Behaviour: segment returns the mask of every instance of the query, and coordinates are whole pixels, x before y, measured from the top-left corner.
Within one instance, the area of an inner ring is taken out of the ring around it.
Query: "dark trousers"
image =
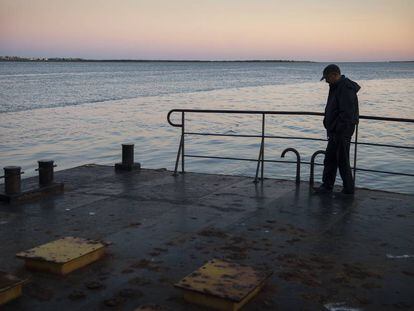
[[[351,137],[338,136],[336,137],[330,137],[328,141],[324,162],[323,178],[322,179],[325,186],[331,189],[334,185],[338,167],[343,182],[343,186],[346,191],[354,191],[354,183],[350,165],[349,155],[350,151],[350,147]]]

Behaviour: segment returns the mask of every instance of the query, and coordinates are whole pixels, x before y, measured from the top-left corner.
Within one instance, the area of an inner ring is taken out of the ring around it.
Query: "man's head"
[[[321,79],[321,81],[325,79],[326,82],[330,84],[333,84],[338,81],[341,77],[341,73],[340,69],[337,65],[333,64],[329,64],[331,65],[326,66],[323,71],[323,75]]]

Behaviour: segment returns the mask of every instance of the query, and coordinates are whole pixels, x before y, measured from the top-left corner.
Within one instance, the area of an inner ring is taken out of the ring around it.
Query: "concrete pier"
[[[414,196],[359,189],[353,199],[335,195],[319,196],[309,193],[309,184],[302,182],[299,186],[293,181],[266,179],[263,183],[253,184],[253,178],[233,176],[187,173],[173,178],[171,171],[142,169],[138,171],[115,172],[112,166],[86,165],[71,169],[55,172],[55,181],[65,183],[65,192],[29,203],[14,205],[0,203],[0,270],[29,279],[20,298],[3,306],[4,310],[131,310],[146,304],[162,305],[166,310],[205,310],[186,303],[173,284],[213,258],[223,259],[272,270],[273,274],[267,285],[243,310],[332,310],[336,306],[368,310],[409,310],[414,308]],[[99,261],[63,277],[28,271],[14,254],[66,236],[71,236],[103,241],[108,244],[107,255]],[[22,180],[22,185],[38,182],[36,177]]]

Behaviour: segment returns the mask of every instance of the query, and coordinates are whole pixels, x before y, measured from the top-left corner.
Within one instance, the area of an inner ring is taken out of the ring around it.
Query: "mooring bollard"
[[[122,144],[122,163],[116,163],[115,165],[115,169],[118,170],[125,170],[130,171],[134,169],[140,169],[140,163],[134,163],[134,144]]]
[[[5,193],[6,195],[10,195],[17,194],[21,192],[21,174],[25,173],[21,171],[21,167],[17,166],[6,166],[8,167],[4,167],[5,189]]]
[[[25,202],[41,198],[53,194],[64,192],[64,184],[59,182],[58,183],[54,182],[54,169],[55,165],[53,160],[39,160],[38,163],[39,167],[35,170],[39,172],[39,185],[34,185],[31,181],[25,183],[22,191],[22,184],[21,175],[25,173],[21,171],[21,167],[15,166],[10,166],[4,167],[4,171],[5,185],[4,192],[0,190],[0,201],[4,201],[10,204],[26,201]]]
[[[123,144],[122,147],[122,164],[126,166],[132,166],[134,163],[134,144]]]
[[[55,165],[53,160],[39,160],[38,163],[39,181],[39,186],[47,186],[52,184],[54,179],[54,169]]]

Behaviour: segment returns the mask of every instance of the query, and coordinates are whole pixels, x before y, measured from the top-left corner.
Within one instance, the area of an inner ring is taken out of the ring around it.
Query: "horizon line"
[[[314,63],[367,63],[390,62],[399,62],[403,63],[408,62],[414,62],[414,60],[384,60],[362,61],[323,61],[305,60],[283,59],[216,59],[210,60],[212,59],[127,59],[120,58],[106,59],[93,58],[69,57],[33,57],[11,56],[6,55],[4,56],[0,55],[0,61],[6,61],[49,62],[118,62],[291,62]]]

